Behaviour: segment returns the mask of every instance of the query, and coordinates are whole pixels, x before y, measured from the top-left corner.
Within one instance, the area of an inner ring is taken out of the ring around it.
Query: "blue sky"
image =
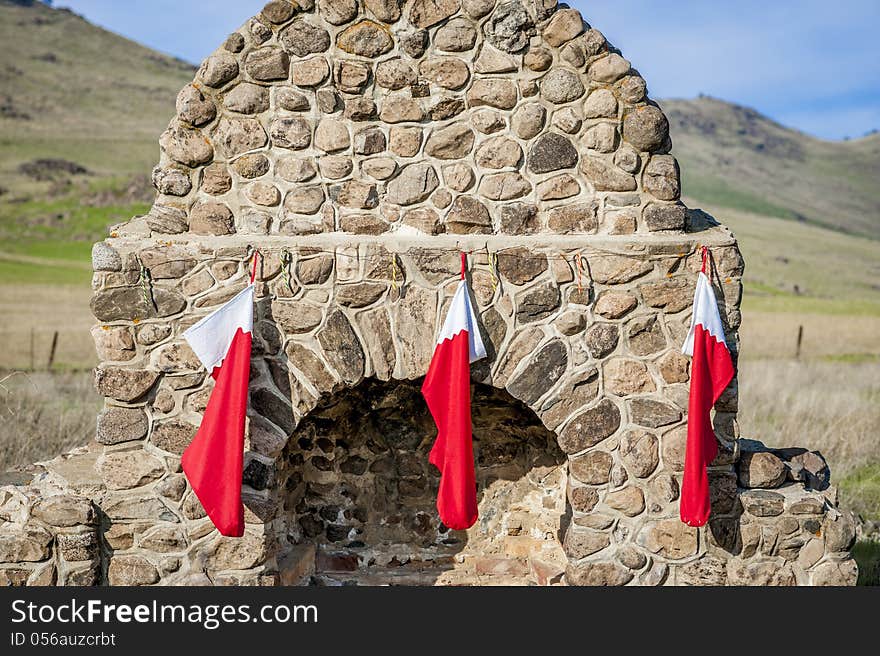
[[[604,33],[629,58],[647,80],[654,98],[691,97],[703,93],[753,107],[788,126],[828,139],[860,136],[880,126],[880,38],[876,35],[880,19],[880,0],[738,0],[731,2],[708,0],[576,0],[568,3],[582,10],[587,21]],[[70,7],[97,24],[152,47],[197,63],[218,46],[227,34],[260,9],[266,0],[151,0],[145,3],[128,0],[56,0],[57,5]]]

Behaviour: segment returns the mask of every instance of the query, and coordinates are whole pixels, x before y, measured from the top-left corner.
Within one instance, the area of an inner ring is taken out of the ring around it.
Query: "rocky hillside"
[[[807,222],[851,234],[879,239],[880,233],[880,134],[845,142],[823,141],[785,127],[751,109],[704,97],[694,100],[668,100],[661,103],[671,122],[675,151],[682,164],[685,195],[700,202],[747,211],[757,214]]]

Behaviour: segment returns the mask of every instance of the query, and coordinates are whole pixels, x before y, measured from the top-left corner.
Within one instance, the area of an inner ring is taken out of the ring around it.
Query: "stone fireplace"
[[[685,207],[667,121],[635,68],[576,12],[549,0],[277,0],[226,40],[181,92],[152,177],[159,194],[150,213],[118,227],[94,249],[94,337],[100,361],[95,386],[106,401],[92,445],[38,466],[32,482],[0,493],[9,530],[24,547],[5,550],[6,570],[30,584],[600,585],[853,584],[852,520],[840,512],[816,454],[774,452],[738,438],[736,381],[715,407],[714,425],[723,450],[710,471],[714,515],[706,529],[687,528],[677,517],[686,430],[689,362],[679,351],[688,327],[701,245],[712,250],[714,282],[730,346],[737,351],[744,264],[732,234],[708,215]],[[243,479],[247,530],[242,540],[218,536],[180,471],[180,455],[193,437],[212,387],[181,332],[245,288],[252,250],[260,251],[249,418]],[[489,358],[473,369],[474,432],[481,521],[467,533],[442,526],[433,505],[439,475],[426,459],[436,431],[418,390],[433,352],[435,334],[455,290],[461,250],[469,253],[471,285]],[[775,478],[759,474],[779,462]]]

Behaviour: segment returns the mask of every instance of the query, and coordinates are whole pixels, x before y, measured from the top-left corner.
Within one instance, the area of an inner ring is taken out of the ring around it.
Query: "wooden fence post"
[[[53,337],[47,368],[50,372],[52,370],[54,363],[58,341],[59,336],[59,332],[55,330]]]

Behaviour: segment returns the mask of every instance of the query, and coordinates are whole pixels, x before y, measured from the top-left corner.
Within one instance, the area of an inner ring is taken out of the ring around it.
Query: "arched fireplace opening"
[[[427,585],[546,584],[560,580],[566,562],[560,543],[566,519],[566,457],[558,447],[555,435],[546,429],[532,411],[503,390],[475,383],[473,391],[473,425],[480,519],[469,531],[452,531],[441,523],[435,505],[440,473],[427,459],[437,431],[420,391],[421,381],[369,381],[334,395],[320,405],[300,423],[279,460],[278,485],[286,531],[280,552],[314,555],[314,570],[298,582],[316,585]],[[278,558],[282,576],[287,560]]]

